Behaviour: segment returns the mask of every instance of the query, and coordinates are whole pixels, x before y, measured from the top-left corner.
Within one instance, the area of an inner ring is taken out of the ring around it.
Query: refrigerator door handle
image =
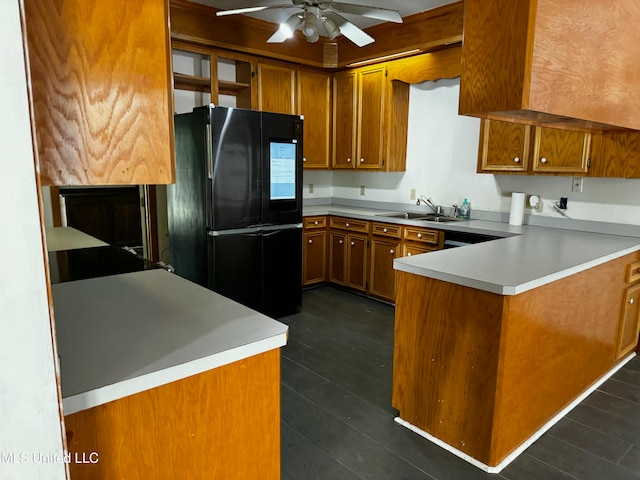
[[[296,229],[300,229],[304,228],[302,223],[298,223],[296,224],[285,224],[275,225],[271,224],[267,225],[263,225],[262,230],[262,231],[267,232],[272,232],[285,230]]]
[[[211,124],[207,123],[206,126],[206,157],[208,176],[209,179],[213,179],[212,153],[212,139]]]

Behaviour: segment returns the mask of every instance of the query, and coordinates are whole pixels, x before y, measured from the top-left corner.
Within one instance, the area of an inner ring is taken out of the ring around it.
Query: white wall
[[[550,205],[561,197],[568,197],[568,215],[574,219],[621,223],[640,225],[640,180],[585,178],[583,193],[571,193],[572,177],[525,176],[476,174],[479,133],[479,119],[457,115],[459,78],[412,85],[410,91],[409,124],[406,173],[351,172],[335,171],[327,176],[327,172],[305,172],[304,198],[314,198],[308,192],[308,183],[314,183],[314,191],[321,191],[325,197],[399,203],[414,205],[416,201],[409,198],[411,189],[432,197],[437,203],[447,206],[461,202],[465,196],[471,201],[472,209],[505,212],[509,211],[511,192],[518,191],[541,195],[544,207],[539,211],[526,210],[529,214],[560,217]],[[360,185],[365,185],[365,196],[360,196]]]
[[[0,77],[0,114],[4,121],[0,130],[0,142],[5,153],[0,163],[0,204],[3,208],[0,214],[3,235],[0,235],[0,251],[4,252],[0,280],[0,417],[2,423],[0,438],[0,479],[65,479],[65,472],[63,463],[34,463],[33,454],[61,455],[63,450],[52,336],[49,317],[43,250],[30,125],[18,1],[4,0],[0,2],[0,63],[2,70]],[[13,463],[8,461],[12,453],[16,456]],[[23,452],[26,463],[21,463]]]

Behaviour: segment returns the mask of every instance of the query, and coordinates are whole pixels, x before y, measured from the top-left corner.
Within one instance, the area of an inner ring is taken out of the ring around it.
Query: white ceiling
[[[453,3],[457,0],[356,0],[352,1],[348,0],[337,0],[341,3],[350,3],[362,5],[379,7],[398,11],[402,17],[429,10],[447,4]],[[256,6],[287,4],[289,0],[193,0],[200,3],[221,9],[235,9]],[[287,20],[287,18],[298,10],[291,8],[281,9],[272,9],[247,15],[274,23],[279,24]],[[382,22],[358,16],[344,14],[344,17],[362,29]]]

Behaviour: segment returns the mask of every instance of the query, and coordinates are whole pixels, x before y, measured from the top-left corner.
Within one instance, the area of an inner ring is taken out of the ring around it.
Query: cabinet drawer
[[[325,228],[326,226],[326,216],[317,216],[313,217],[304,217],[304,229]]]
[[[638,281],[640,281],[640,262],[636,262],[634,263],[629,265],[627,275],[627,280],[626,278],[627,283],[634,283]]]
[[[368,233],[369,229],[369,222],[360,220],[356,220],[347,218],[335,217],[330,217],[330,227],[332,228],[360,232],[364,233]]]
[[[388,224],[376,223],[372,223],[372,233],[375,235],[385,236],[388,237],[397,238],[397,239],[401,238],[401,226],[399,225]]]
[[[404,227],[404,239],[410,241],[414,241],[436,245],[440,245],[440,237],[441,239],[440,231],[436,230],[427,229],[412,227]]]
[[[419,244],[413,245],[404,244],[402,251],[402,256],[412,256],[430,252],[433,251],[438,250],[438,246],[431,246]]]

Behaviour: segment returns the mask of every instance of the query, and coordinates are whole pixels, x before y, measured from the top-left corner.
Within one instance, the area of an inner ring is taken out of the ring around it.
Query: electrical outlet
[[[308,190],[310,194],[314,193],[314,185],[311,183],[310,182]]]
[[[411,188],[410,191],[410,200],[415,200],[416,198],[416,190],[415,188]]]
[[[583,192],[583,181],[584,179],[580,177],[574,177],[573,179],[572,188],[572,192],[576,192],[580,193]]]
[[[360,188],[360,195],[363,196],[365,195],[365,185],[361,185]]]

